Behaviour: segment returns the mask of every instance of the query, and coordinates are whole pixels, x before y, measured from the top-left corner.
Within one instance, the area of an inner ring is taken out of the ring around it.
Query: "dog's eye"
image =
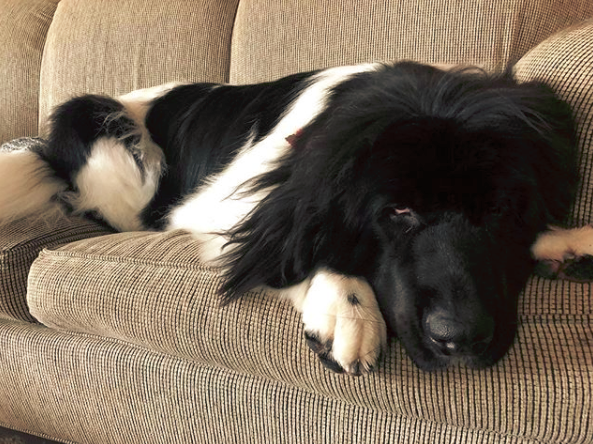
[[[404,206],[400,206],[396,205],[391,208],[392,213],[392,217],[408,216],[412,216],[412,210],[409,208]]]
[[[391,205],[386,208],[384,213],[388,218],[397,223],[414,224],[419,218],[417,213],[409,207],[403,205]]]
[[[405,228],[405,231],[408,232],[413,229],[420,226],[422,223],[420,216],[412,209],[404,205],[396,205],[390,205],[386,211],[392,224],[396,226],[401,228]]]

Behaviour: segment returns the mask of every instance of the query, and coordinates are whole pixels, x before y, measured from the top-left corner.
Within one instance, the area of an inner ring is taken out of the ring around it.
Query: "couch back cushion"
[[[127,0],[123,1],[103,0],[82,1],[62,0],[59,4],[47,37],[41,70],[40,121],[44,122],[51,107],[74,95],[85,93],[123,94],[132,90],[161,84],[172,81],[201,81],[228,82],[232,28],[238,0]]]
[[[426,0],[405,2],[394,0],[337,1],[333,0],[300,1],[288,0],[250,0],[240,1],[233,33],[230,81],[234,83],[248,83],[266,80],[291,73],[332,66],[372,61],[388,61],[408,59],[433,63],[437,62],[479,64],[489,68],[500,67],[517,60],[530,49],[556,31],[593,15],[593,3],[589,0],[478,0],[472,1]]]
[[[0,122],[0,143],[22,136],[35,136],[38,132],[39,74],[42,58],[42,54],[48,29],[59,0],[0,0],[0,79],[2,79],[2,87],[0,91],[0,114],[3,118]]]
[[[0,127],[0,143],[16,137],[37,135],[52,106],[74,95],[85,93],[121,94],[131,90],[176,80],[245,83],[267,80],[294,72],[366,61],[388,61],[406,58],[429,62],[478,63],[492,68],[516,60],[531,48],[556,31],[593,15],[593,3],[589,0],[480,0],[469,2],[452,2],[448,0],[421,0],[413,3],[394,0],[315,0],[92,0],[0,0],[0,73],[5,84],[0,94],[0,112],[4,119]]]

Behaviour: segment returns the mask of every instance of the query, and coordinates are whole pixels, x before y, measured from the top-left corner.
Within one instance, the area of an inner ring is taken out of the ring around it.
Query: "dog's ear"
[[[279,288],[295,283],[306,278],[311,269],[312,260],[317,249],[322,247],[325,242],[321,222],[312,215],[309,220],[302,220],[302,213],[307,214],[306,203],[298,200],[298,196],[290,197],[287,192],[281,188],[273,190],[245,219],[226,234],[229,239],[226,252],[222,258],[225,275],[225,282],[219,291],[229,299],[237,297],[249,290],[262,285]]]
[[[531,82],[517,85],[521,94],[517,97],[511,97],[516,100],[515,107],[508,111],[515,122],[509,145],[512,149],[513,144],[522,144],[525,158],[517,159],[517,163],[522,161],[524,170],[531,168],[535,182],[527,185],[531,192],[522,192],[526,200],[517,211],[526,224],[536,219],[542,224],[562,224],[567,216],[574,199],[579,181],[577,162],[577,148],[575,124],[571,110],[568,104],[556,96],[551,87],[539,82]]]
[[[264,285],[276,288],[282,288],[296,284],[307,278],[318,267],[328,267],[346,274],[362,276],[373,266],[373,253],[377,243],[368,201],[360,196],[365,193],[357,180],[337,179],[340,174],[352,175],[352,173],[329,171],[322,160],[316,159],[314,167],[297,154],[298,159],[283,159],[284,166],[291,164],[285,171],[282,166],[256,179],[254,187],[249,192],[273,188],[270,192],[243,221],[225,234],[228,238],[227,250],[222,259],[225,272],[225,282],[220,291],[230,299],[258,286]],[[298,162],[301,166],[295,167],[294,162]]]
[[[575,197],[579,179],[577,160],[577,141],[575,124],[570,106],[565,102],[556,96],[552,89],[543,83],[534,82],[527,85],[535,90],[537,99],[532,101],[530,107],[535,111],[532,118],[539,121],[537,126],[539,138],[535,141],[538,145],[537,160],[539,164],[536,170],[539,192],[541,193],[548,217],[548,224],[558,224],[564,222]]]

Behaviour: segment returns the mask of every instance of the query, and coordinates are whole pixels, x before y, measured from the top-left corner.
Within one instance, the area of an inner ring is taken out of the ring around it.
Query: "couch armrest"
[[[593,147],[593,70],[591,55],[593,51],[593,19],[589,19],[582,23],[566,29],[552,36],[527,53],[516,65],[516,77],[522,81],[537,80],[547,82],[561,98],[567,101],[573,109],[577,125],[577,136],[579,140],[580,166],[582,182],[568,225],[580,226],[590,224],[593,220]]]

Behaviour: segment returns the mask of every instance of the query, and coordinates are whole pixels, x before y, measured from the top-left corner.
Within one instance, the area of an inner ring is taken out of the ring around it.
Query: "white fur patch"
[[[322,343],[332,342],[331,356],[347,373],[356,373],[360,370],[371,371],[386,343],[386,325],[381,313],[373,291],[369,284],[362,278],[349,277],[321,269],[311,280],[304,301],[297,301],[301,305],[302,315],[305,331],[315,336]]]
[[[15,220],[35,214],[41,215],[46,212],[57,210],[60,206],[53,198],[66,188],[66,184],[55,176],[52,169],[34,152],[23,150],[0,153],[0,186],[2,190],[0,194],[0,224],[3,225]]]
[[[121,141],[112,137],[99,138],[93,145],[90,156],[73,181],[79,191],[66,197],[73,207],[75,213],[82,213],[90,211],[96,211],[112,226],[121,231],[135,231],[147,229],[143,226],[140,216],[143,210],[148,205],[156,191],[160,177],[160,165],[149,165],[144,175],[136,163],[135,159]]]
[[[276,167],[276,162],[292,147],[286,139],[305,126],[325,109],[330,89],[354,74],[378,69],[379,64],[365,64],[356,66],[332,68],[321,72],[313,79],[311,86],[302,92],[300,96],[268,135],[256,144],[250,139],[233,161],[223,172],[210,179],[208,184],[200,188],[195,194],[190,196],[170,214],[167,229],[185,229],[191,231],[197,239],[203,242],[201,260],[206,261],[214,261],[220,256],[225,240],[212,234],[227,231],[240,222],[270,190],[247,198],[237,197],[237,193],[245,182]]]
[[[146,115],[153,101],[181,84],[177,82],[170,82],[170,83],[142,89],[136,90],[118,97],[118,100],[125,106],[127,115],[133,119],[137,123],[139,127],[144,127]]]
[[[565,260],[588,255],[593,255],[593,226],[585,226],[580,228],[570,229],[563,229],[555,227],[550,227],[550,230],[540,234],[531,249],[533,257],[537,260],[549,260],[561,262]]]

